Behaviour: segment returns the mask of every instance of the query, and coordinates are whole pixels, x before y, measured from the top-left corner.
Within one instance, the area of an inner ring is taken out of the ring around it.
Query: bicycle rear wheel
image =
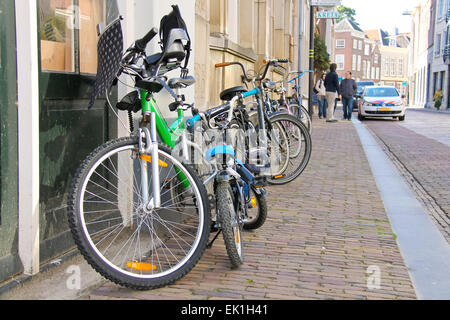
[[[287,150],[289,161],[287,169],[281,173],[268,177],[268,183],[276,185],[282,185],[293,181],[304,171],[309,163],[312,151],[312,142],[311,137],[306,127],[300,120],[289,114],[276,114],[278,115],[271,116],[270,119],[272,129],[268,132],[270,144],[283,146],[288,145],[289,147]],[[275,148],[277,147],[269,149],[272,150],[283,150],[283,148]],[[286,137],[286,142],[283,138]]]
[[[308,111],[304,106],[300,106],[296,103],[292,103],[291,105],[290,103],[291,114],[297,118],[301,120],[308,130],[309,133],[312,134],[312,121]]]
[[[91,266],[106,278],[120,285],[140,290],[152,289],[170,284],[187,274],[199,260],[205,250],[209,236],[210,222],[210,215],[203,186],[193,171],[171,155],[167,148],[159,147],[159,173],[161,181],[161,209],[149,210],[143,199],[141,180],[141,160],[146,161],[149,180],[149,197],[152,197],[152,182],[151,156],[139,154],[138,141],[137,136],[108,142],[94,151],[83,163],[76,174],[69,199],[69,224],[76,243],[80,251]]]

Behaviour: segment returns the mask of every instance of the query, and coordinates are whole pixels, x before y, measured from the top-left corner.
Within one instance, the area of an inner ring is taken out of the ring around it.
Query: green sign
[[[340,15],[339,12],[335,11],[321,11],[317,13],[317,18],[320,19],[338,19]]]

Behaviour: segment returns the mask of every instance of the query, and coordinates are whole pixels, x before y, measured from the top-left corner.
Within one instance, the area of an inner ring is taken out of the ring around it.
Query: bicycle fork
[[[149,212],[155,209],[159,209],[161,206],[160,181],[159,170],[159,151],[156,126],[156,115],[152,112],[150,115],[151,132],[147,127],[139,128],[139,148],[141,172],[141,181],[142,199],[144,206],[144,210]],[[144,159],[143,155],[147,155],[151,154],[152,184],[153,191],[152,193],[153,197],[150,199],[148,187],[149,183],[148,173],[147,169],[149,160]]]

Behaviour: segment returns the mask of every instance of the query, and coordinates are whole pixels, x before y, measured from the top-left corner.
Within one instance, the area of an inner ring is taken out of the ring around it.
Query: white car
[[[404,101],[405,96],[401,96],[395,87],[391,86],[367,86],[364,90],[359,100],[358,113],[358,118],[361,122],[367,117],[391,117],[395,119],[397,118],[401,121],[405,120],[406,107]]]

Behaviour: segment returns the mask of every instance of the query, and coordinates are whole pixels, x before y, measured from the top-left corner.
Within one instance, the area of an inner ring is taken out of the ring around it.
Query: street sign
[[[336,11],[319,11],[321,12],[317,12],[317,18],[320,19],[339,19],[340,13]]]
[[[311,6],[326,7],[335,7],[340,5],[341,4],[341,0],[311,0]]]

